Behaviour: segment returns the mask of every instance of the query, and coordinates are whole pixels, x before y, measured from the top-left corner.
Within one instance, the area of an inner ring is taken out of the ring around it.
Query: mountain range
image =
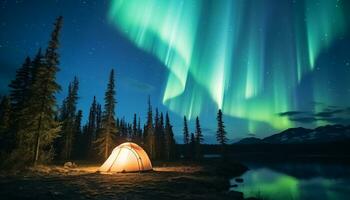
[[[350,142],[350,126],[338,125],[331,125],[321,126],[314,129],[309,129],[300,127],[296,128],[290,128],[283,131],[279,133],[266,137],[262,139],[253,137],[244,138],[235,144],[306,144],[310,143],[312,144],[333,142],[349,140]]]

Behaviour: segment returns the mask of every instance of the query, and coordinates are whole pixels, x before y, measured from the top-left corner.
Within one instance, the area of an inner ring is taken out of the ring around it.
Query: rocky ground
[[[96,173],[98,166],[94,165],[79,165],[76,167],[46,166],[41,166],[29,169],[24,172],[2,172],[0,176],[0,199],[106,199],[137,200],[146,199],[226,199],[243,199],[242,194],[238,192],[229,192],[229,177],[233,177],[238,176],[246,170],[244,166],[237,164],[230,164],[225,166],[206,163],[202,164],[184,163],[177,163],[155,163],[154,172],[136,173],[102,174]]]

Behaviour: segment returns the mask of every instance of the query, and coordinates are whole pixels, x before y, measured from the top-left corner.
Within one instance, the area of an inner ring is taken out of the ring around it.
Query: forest
[[[35,166],[39,164],[46,164],[53,161],[62,162],[73,160],[84,160],[94,162],[99,162],[107,159],[113,149],[120,144],[127,141],[132,141],[142,146],[152,160],[174,160],[182,157],[188,160],[199,160],[203,157],[201,147],[204,141],[199,119],[196,117],[196,124],[194,133],[189,133],[186,116],[184,116],[183,135],[183,144],[180,151],[176,144],[168,112],[164,113],[152,108],[150,96],[148,99],[146,123],[141,125],[141,116],[135,113],[132,122],[128,122],[123,118],[116,116],[117,103],[116,96],[116,79],[114,69],[111,69],[105,93],[103,105],[94,96],[88,113],[87,122],[83,124],[83,111],[77,107],[79,99],[79,78],[75,77],[69,84],[68,93],[62,102],[57,102],[56,95],[62,88],[55,78],[60,69],[59,42],[60,34],[63,23],[63,16],[56,19],[48,46],[45,50],[39,49],[34,58],[26,57],[21,67],[16,71],[16,75],[9,84],[9,95],[1,96],[0,113],[0,160],[4,168],[22,168],[26,166]],[[221,146],[220,151],[224,154],[227,138],[221,110],[217,114],[218,125],[217,134],[217,140]]]

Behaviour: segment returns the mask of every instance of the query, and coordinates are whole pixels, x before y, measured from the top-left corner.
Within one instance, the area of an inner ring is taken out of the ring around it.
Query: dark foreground
[[[66,168],[55,166],[43,166],[23,172],[12,174],[1,172],[0,183],[0,195],[1,199],[109,199],[135,200],[148,199],[226,199],[236,200],[243,199],[242,193],[229,191],[230,185],[228,178],[238,176],[246,170],[244,166],[237,164],[218,165],[208,164],[213,162],[210,161],[206,164],[180,163],[156,163],[153,172],[141,173],[122,173],[110,175],[96,173],[97,166],[86,165],[75,168]]]

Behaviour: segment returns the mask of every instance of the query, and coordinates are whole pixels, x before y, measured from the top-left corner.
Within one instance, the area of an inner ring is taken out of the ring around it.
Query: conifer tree
[[[184,142],[183,140],[184,144],[184,157],[188,157],[189,155],[189,147],[190,137],[188,129],[187,120],[185,115],[184,117],[184,121],[183,136]]]
[[[26,139],[24,147],[26,152],[32,152],[34,166],[39,162],[51,160],[54,152],[52,146],[53,140],[58,136],[59,130],[59,123],[55,120],[56,110],[56,100],[55,95],[60,89],[60,87],[56,81],[56,74],[59,70],[58,66],[59,62],[58,50],[59,44],[58,38],[62,25],[63,18],[60,16],[56,20],[49,44],[44,58],[36,61],[34,68],[33,81],[30,88],[30,96],[28,100],[28,105],[24,111],[25,113],[21,120],[25,125],[20,131],[22,135],[26,135]]]
[[[11,104],[9,98],[6,96],[5,96],[1,98],[0,103],[0,132],[3,132],[9,128],[10,124],[10,120],[11,108]]]
[[[227,141],[226,133],[224,123],[222,117],[222,113],[221,109],[219,109],[217,115],[217,124],[218,122],[216,138],[218,143],[221,145],[221,149],[222,157],[224,157],[225,152],[225,148]]]
[[[148,99],[148,106],[147,119],[147,123],[146,125],[144,135],[145,133],[145,144],[151,159],[155,159],[156,155],[155,142],[155,136],[153,124],[152,113],[152,108],[150,100],[150,96]]]
[[[81,121],[83,117],[83,112],[82,110],[78,110],[77,114],[76,114],[74,122],[75,128],[75,133],[78,134],[82,132],[81,125]]]
[[[87,137],[87,131],[88,127],[87,123],[82,126],[82,131],[81,138],[78,142],[82,145],[78,145],[82,148],[77,152],[79,152],[80,158],[82,158],[89,159],[88,154],[88,148],[87,144],[88,146]]]
[[[127,137],[125,141],[131,141],[133,137],[133,131],[132,124],[128,123],[127,128],[128,126],[127,131]]]
[[[59,37],[60,31],[62,26],[63,18],[62,16],[59,16],[56,21],[54,30],[51,35],[51,39],[49,42],[48,48],[47,48],[45,56],[48,67],[54,72],[56,72],[60,69],[56,66],[59,64],[59,56],[57,52],[59,45]]]
[[[202,142],[204,141],[201,129],[199,119],[199,118],[197,115],[196,122],[195,136],[196,146],[196,157],[197,159],[201,159],[202,156],[201,147]]]
[[[138,135],[138,140],[142,146],[143,143],[143,137],[142,133],[141,124],[140,118],[139,116],[137,125]]]
[[[124,133],[124,128],[123,119],[119,119],[119,122],[117,126],[118,133],[117,134],[118,139],[122,138],[123,134],[124,135],[123,131]]]
[[[104,110],[102,118],[102,122],[100,131],[99,132],[99,136],[97,140],[96,141],[98,152],[99,154],[103,156],[104,159],[107,159],[111,151],[115,145],[116,139],[117,130],[115,118],[115,111],[116,103],[115,96],[116,94],[115,89],[114,70],[112,69],[110,73],[108,86],[106,91],[104,100],[105,100]]]
[[[156,108],[155,113],[154,121],[155,125],[154,124],[155,143],[154,141],[155,145],[155,158],[158,159],[162,156],[159,155],[161,155],[160,144],[160,133],[161,131],[160,122],[158,108]]]
[[[0,103],[0,160],[1,158],[0,163],[4,160],[5,155],[7,155],[13,147],[14,145],[15,139],[11,133],[9,129],[10,129],[10,124],[11,106],[10,102],[9,97],[5,96],[1,98]]]
[[[32,62],[31,75],[31,84],[36,80],[36,76],[38,67],[40,66],[43,61],[44,57],[43,53],[42,55],[42,50],[43,49],[39,48],[36,55],[35,56]]]
[[[189,144],[190,140],[189,142],[190,139],[187,122],[186,116],[184,116],[184,126],[183,130],[184,142],[183,140],[184,144]]]
[[[74,142],[74,138],[76,130],[76,126],[75,122],[77,113],[76,112],[76,108],[78,97],[78,91],[79,83],[77,77],[75,77],[73,81],[69,84],[68,91],[68,95],[65,99],[63,103],[63,107],[61,119],[62,123],[61,136],[62,141],[61,158],[65,160],[70,159]]]
[[[174,135],[173,133],[172,126],[170,123],[170,121],[168,113],[166,113],[165,122],[165,159],[169,160],[175,158],[175,153],[176,155],[175,149],[176,151]]]
[[[74,125],[75,123],[75,135],[78,136],[82,134],[82,128],[81,124],[83,115],[82,112],[82,110],[78,110],[77,114],[76,115]],[[76,138],[78,138],[77,136]]]
[[[137,121],[137,117],[135,112],[134,115],[132,127],[132,141],[136,142],[136,143],[140,142],[138,140],[138,136]]]
[[[123,117],[120,122],[120,125],[118,129],[118,134],[119,132],[118,137],[119,143],[125,142],[127,140],[128,134],[128,126],[127,122],[126,122],[124,117]]]
[[[165,158],[165,136],[164,119],[162,111],[160,114],[159,121],[159,151],[160,153],[159,158],[161,159]]]
[[[10,90],[11,108],[12,112],[11,113],[11,121],[8,136],[13,138],[12,141],[13,141],[12,148],[14,148],[15,143],[19,144],[23,137],[17,132],[22,128],[23,123],[21,123],[21,119],[23,119],[22,115],[24,114],[24,109],[28,106],[28,102],[30,93],[30,89],[32,82],[33,71],[33,67],[31,59],[27,57],[22,67],[17,70],[15,79],[10,82],[9,86]],[[37,55],[38,56],[41,54]]]
[[[155,125],[155,129],[156,129],[158,128],[159,124],[159,115],[158,108],[156,108],[155,113],[154,121]],[[158,130],[154,130],[156,131]]]
[[[93,153],[94,155],[93,141],[97,140],[96,139],[96,134],[98,129],[97,124],[97,103],[95,95],[93,98],[93,102],[91,103],[88,120],[85,133],[86,137],[86,154],[89,158],[94,157]]]
[[[84,139],[82,133],[81,120],[82,122],[82,110],[78,110],[78,111],[75,117],[74,124],[75,128],[74,139],[73,144],[74,142],[73,149],[73,157],[77,159],[81,158],[83,157],[84,145]]]
[[[31,59],[27,56],[24,63],[21,68],[20,68],[16,71],[16,75],[15,79],[11,81],[9,85],[10,89],[10,92],[11,106],[14,113],[19,114],[24,107],[29,97],[29,91],[32,79],[32,73],[31,75],[32,69],[32,64]]]
[[[101,128],[102,118],[102,108],[101,104],[97,103],[96,110],[96,130],[99,130]],[[97,136],[98,135],[94,136],[97,137]],[[97,131],[96,134],[98,133]]]

